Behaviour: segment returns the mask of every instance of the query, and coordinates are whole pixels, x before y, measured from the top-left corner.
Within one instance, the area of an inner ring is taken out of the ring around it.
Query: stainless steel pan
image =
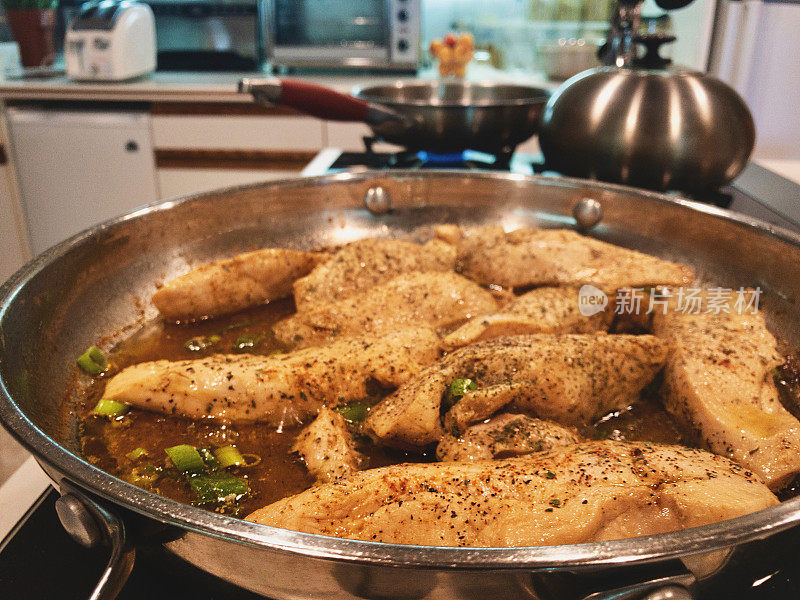
[[[458,152],[468,149],[498,154],[511,152],[516,146],[536,133],[544,107],[551,95],[546,90],[528,86],[486,82],[477,83],[426,81],[399,81],[390,85],[358,88],[352,97],[322,86],[293,80],[268,79],[244,79],[240,84],[240,91],[252,94],[256,101],[263,104],[282,104],[325,119],[366,122],[382,140],[414,150],[423,150],[443,153]]]
[[[765,292],[765,308],[771,329],[793,346],[800,342],[800,236],[718,209],[634,189],[576,180],[455,172],[366,172],[278,182],[206,193],[152,205],[82,233],[39,256],[0,288],[0,419],[37,458],[65,496],[58,502],[63,524],[85,544],[110,543],[114,551],[95,598],[112,598],[131,567],[135,544],[156,545],[228,581],[275,599],[372,599],[539,598],[582,599],[685,598],[745,573],[768,575],[782,551],[797,552],[800,497],[753,515],[704,527],[650,537],[579,545],[533,548],[431,548],[350,541],[275,529],[212,513],[149,493],[95,468],[79,457],[75,415],[64,408],[76,377],[75,357],[98,340],[107,348],[156,314],[148,300],[157,282],[178,275],[192,266],[240,251],[267,246],[307,248],[338,244],[367,236],[397,236],[444,221],[464,224],[499,223],[505,226],[574,227],[573,209],[597,238],[692,264],[704,280],[730,287],[758,284]],[[598,202],[603,212],[592,211],[588,198]],[[379,196],[383,203],[364,205]]]

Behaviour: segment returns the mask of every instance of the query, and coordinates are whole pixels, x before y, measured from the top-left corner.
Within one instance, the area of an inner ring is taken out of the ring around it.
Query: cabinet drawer
[[[324,123],[316,119],[292,116],[232,116],[228,115],[208,116],[186,116],[153,114],[152,118],[153,140],[155,148],[188,148],[248,150],[254,149],[301,150],[320,150],[324,144]]]

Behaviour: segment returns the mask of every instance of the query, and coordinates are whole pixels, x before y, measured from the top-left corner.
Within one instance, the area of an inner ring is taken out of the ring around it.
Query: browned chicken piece
[[[440,415],[443,395],[452,378],[437,365],[426,370],[372,408],[364,423],[364,431],[380,444],[401,447],[420,447],[439,441],[443,434]]]
[[[357,295],[391,279],[400,274],[416,271],[425,272],[452,271],[455,261],[456,248],[443,242],[420,245],[404,241],[380,239],[364,239],[347,244],[333,254],[331,258],[317,267],[309,274],[294,283],[294,296],[298,311],[302,311]]]
[[[495,416],[483,422],[470,426],[459,436],[445,434],[437,445],[436,456],[441,461],[471,461],[490,459],[499,459],[529,454],[535,452],[549,450],[555,447],[579,443],[582,439],[574,430],[560,425],[521,414],[513,414],[503,413]]]
[[[656,534],[699,526],[741,516],[778,504],[778,500],[758,478],[728,459],[699,450],[648,443],[629,443],[605,440],[560,447],[515,458],[499,460],[396,465],[362,471],[340,481],[318,486],[267,506],[249,515],[246,520],[286,529],[358,540],[431,546],[514,547],[585,543]]]
[[[412,272],[402,274],[355,297],[347,298],[334,303],[317,305],[313,308],[299,312],[277,323],[273,328],[276,338],[287,347],[301,348],[329,343],[334,340],[364,334],[384,334],[404,327],[428,325],[439,328],[468,319],[478,314],[496,310],[497,304],[489,292],[470,280],[451,272]]]
[[[653,317],[654,333],[673,345],[675,349],[666,364],[662,396],[667,408],[699,443],[714,452],[731,458],[759,475],[773,489],[781,489],[793,475],[800,473],[800,423],[780,403],[771,370],[784,362],[776,349],[776,340],[768,330],[761,314],[738,313],[734,305],[725,305],[730,312],[693,314],[676,310],[675,302],[665,314],[658,312]]]
[[[434,238],[440,240],[452,245],[457,245],[463,238],[463,232],[459,225],[452,224],[441,224],[434,227]]]
[[[166,360],[142,363],[124,369],[107,383],[104,397],[145,409],[197,419],[214,417],[237,422],[264,422],[275,426],[298,423],[316,414],[322,405],[335,406],[367,396],[367,385],[371,380],[388,387],[397,387],[439,357],[439,341],[434,331],[428,328],[403,329],[381,337],[368,336],[340,341],[325,347],[308,349],[281,355],[259,356],[246,354],[209,356],[205,358],[173,362]]]
[[[173,321],[187,321],[227,314],[289,296],[292,292],[292,286],[296,280],[310,272],[313,268],[327,259],[329,255],[282,249],[266,249],[240,254],[232,258],[213,262],[195,269],[167,283],[152,296],[152,301],[165,320]]]
[[[666,359],[668,345],[654,336],[646,335],[567,334],[557,335],[540,334],[497,338],[459,349],[429,367],[373,408],[364,425],[368,432],[383,443],[401,446],[421,446],[438,441],[442,434],[440,421],[443,399],[451,383],[457,379],[471,379],[476,389],[467,389],[445,416],[445,429],[462,431],[469,425],[488,417],[508,404],[517,410],[567,425],[586,423],[613,410],[625,407],[636,400],[641,389],[652,380]]]
[[[323,405],[314,421],[302,430],[292,447],[292,451],[299,453],[302,457],[308,470],[318,481],[327,482],[343,478],[359,470],[364,461],[364,456],[357,451],[352,435],[343,416]]]
[[[541,287],[533,290],[519,296],[508,305],[498,312],[475,317],[444,338],[443,345],[446,349],[453,349],[500,336],[545,333],[589,333],[607,330],[614,315],[613,305],[594,315],[587,317],[581,314],[579,304],[578,287]]]
[[[507,233],[500,226],[487,226],[474,231],[460,243],[456,270],[479,283],[515,288],[537,285],[571,285],[592,284],[604,289],[616,289],[624,287],[654,286],[659,284],[680,286],[691,282],[694,273],[688,267],[581,235],[571,230],[551,229],[541,230],[521,229]]]

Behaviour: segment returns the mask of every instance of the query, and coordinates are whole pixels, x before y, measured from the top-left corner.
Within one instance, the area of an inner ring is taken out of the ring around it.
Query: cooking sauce
[[[194,498],[185,479],[167,468],[157,481],[150,483],[137,476],[149,465],[161,468],[170,467],[164,449],[181,444],[212,448],[233,444],[243,453],[259,456],[260,464],[232,470],[247,480],[250,491],[233,510],[217,509],[243,516],[274,501],[307,489],[315,482],[297,455],[291,453],[291,447],[302,426],[288,424],[278,429],[260,424],[230,425],[211,420],[194,420],[134,409],[119,418],[111,420],[90,414],[105,389],[106,380],[127,366],[147,361],[164,359],[179,360],[198,358],[217,352],[235,352],[239,350],[266,355],[283,350],[271,333],[271,325],[295,311],[293,301],[285,300],[232,315],[188,325],[165,324],[159,321],[151,323],[115,348],[109,357],[112,366],[104,376],[95,379],[79,408],[82,418],[80,432],[82,451],[85,458],[103,470],[162,495],[189,504]],[[368,457],[368,468],[403,462],[433,461],[433,454],[416,454],[378,447],[358,437],[359,450]],[[219,340],[204,351],[191,351],[186,348],[188,340],[218,336]],[[142,447],[147,454],[138,458],[129,458],[127,454]],[[377,396],[368,400],[373,403],[382,399]]]
[[[102,396],[106,379],[128,366],[141,362],[162,359],[179,360],[197,358],[217,352],[243,351],[265,355],[284,351],[271,333],[271,326],[294,311],[293,301],[287,300],[221,318],[188,325],[165,324],[159,321],[150,323],[116,348],[109,357],[112,366],[104,376],[96,378],[81,404],[81,440],[84,457],[101,469],[162,495],[189,504],[194,498],[185,478],[173,470],[164,448],[182,444],[212,448],[233,444],[244,454],[255,455],[261,460],[257,465],[233,469],[235,474],[247,480],[251,491],[236,505],[211,509],[243,516],[274,501],[309,488],[314,482],[299,457],[290,450],[301,426],[289,424],[276,428],[262,424],[232,425],[210,419],[196,421],[133,409],[123,416],[112,420],[92,415],[91,410]],[[580,433],[592,439],[642,440],[664,443],[691,445],[691,440],[685,438],[672,418],[662,406],[657,393],[658,381],[643,391],[639,402],[582,427]],[[433,449],[421,454],[377,447],[364,438],[357,437],[359,449],[367,458],[367,468],[407,462],[431,461],[434,457]],[[193,338],[213,339],[214,343],[200,351],[188,349]],[[160,475],[154,482],[141,477],[142,471],[160,469]],[[146,453],[138,458],[127,455],[142,447]],[[377,395],[367,400],[372,404],[382,399]],[[782,374],[788,379],[788,369]]]

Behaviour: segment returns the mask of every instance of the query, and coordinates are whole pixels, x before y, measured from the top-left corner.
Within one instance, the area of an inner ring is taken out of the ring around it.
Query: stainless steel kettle
[[[698,72],[676,68],[666,68],[669,62],[658,55],[659,46],[676,38],[657,34],[637,36],[640,2],[627,0],[620,3],[618,13],[613,22],[603,66],[580,73],[564,83],[553,95],[545,108],[540,131],[540,143],[547,167],[567,175],[591,178],[659,190],[701,191],[719,188],[736,177],[746,165],[755,143],[755,128],[751,114],[742,98],[722,81]],[[642,59],[636,57],[635,43],[647,45],[647,53]]]

